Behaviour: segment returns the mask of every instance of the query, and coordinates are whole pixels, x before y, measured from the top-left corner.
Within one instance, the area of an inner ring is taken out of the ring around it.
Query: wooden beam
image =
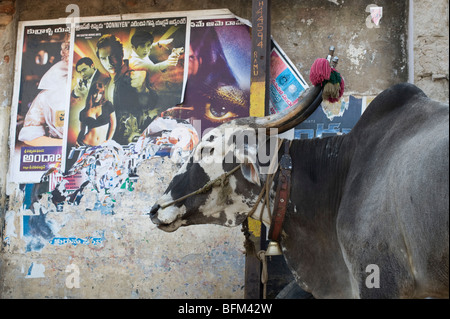
[[[269,107],[269,91],[268,89],[270,77],[270,50],[271,44],[270,33],[270,0],[252,0],[252,38],[251,71],[250,106],[250,116],[264,116]],[[261,263],[257,257],[252,255],[247,255],[245,266],[245,280],[244,299],[262,299],[261,271]],[[257,253],[261,249],[264,241],[261,230],[262,226],[260,222],[249,218],[250,239],[254,244]]]
[[[268,89],[270,77],[270,50],[271,44],[270,33],[270,0],[252,0],[252,49],[251,62],[250,115],[253,116],[264,116],[269,104],[269,91]]]

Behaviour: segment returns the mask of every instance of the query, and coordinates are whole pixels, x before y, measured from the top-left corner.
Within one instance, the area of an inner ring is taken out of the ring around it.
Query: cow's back
[[[449,146],[448,141],[448,106],[430,100],[418,89],[411,85],[398,85],[384,92],[374,100],[349,136],[349,141],[355,148],[338,217],[338,232],[341,245],[346,255],[346,260],[353,274],[353,284],[359,291],[361,297],[448,297],[448,218],[449,214],[448,185]],[[368,285],[366,281],[373,266],[379,269],[379,288]],[[446,291],[443,296],[439,291]]]

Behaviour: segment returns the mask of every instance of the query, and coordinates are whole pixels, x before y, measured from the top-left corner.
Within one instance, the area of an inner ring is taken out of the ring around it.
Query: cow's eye
[[[205,147],[201,149],[201,154],[202,156],[206,155],[210,154],[208,155],[213,155],[214,151],[214,148]]]

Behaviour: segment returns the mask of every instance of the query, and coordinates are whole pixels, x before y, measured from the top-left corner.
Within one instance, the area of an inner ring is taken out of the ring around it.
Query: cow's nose
[[[151,220],[155,223],[158,219],[157,218],[157,213],[160,207],[160,205],[159,204],[155,204],[151,209],[150,212],[150,216]]]

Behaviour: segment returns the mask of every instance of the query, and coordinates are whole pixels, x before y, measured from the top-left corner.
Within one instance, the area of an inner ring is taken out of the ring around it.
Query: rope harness
[[[239,169],[240,169],[242,164],[235,167],[231,170],[221,175],[215,179],[207,183],[202,187],[195,191],[181,197],[170,202],[164,204],[159,206],[163,209],[166,208],[186,199],[195,195],[202,194],[206,193],[207,192],[215,186],[222,186],[226,185],[230,176]]]
[[[215,179],[206,183],[204,186],[188,194],[167,203],[160,205],[160,209],[164,209],[184,200],[188,198],[199,194],[203,194],[207,192],[214,187],[223,186],[227,184],[229,177],[242,167],[242,163],[228,172],[224,173]],[[261,212],[261,216],[260,220],[262,223],[262,213],[267,203],[269,214],[269,218],[271,218],[270,205],[268,205],[269,201],[268,195],[269,193],[271,183],[272,184],[275,174],[270,174],[267,179],[265,185],[262,189],[259,195],[255,205],[248,213],[248,217],[251,217],[256,210],[258,204],[264,195],[265,192],[266,196],[262,207]],[[273,165],[275,164],[279,165],[279,163],[272,161],[270,166],[269,171],[273,171]],[[279,150],[284,141],[285,140],[281,140],[278,144],[278,150]]]
[[[269,168],[269,172],[276,172],[267,175],[266,181],[259,194],[254,206],[248,213],[248,217],[252,217],[264,196],[261,209],[259,221],[263,223],[263,212],[267,206],[268,215],[271,222],[269,232],[269,239],[278,242],[280,238],[284,219],[287,207],[289,197],[292,165],[292,160],[288,152],[293,141],[281,140],[279,138],[277,154],[283,144],[285,145],[283,154],[280,161],[271,161]],[[206,193],[214,187],[224,187],[228,182],[229,177],[243,167],[241,163],[228,172],[224,173],[215,179],[206,183],[205,185],[197,190],[165,204],[159,205],[162,209],[166,208],[193,196]],[[255,255],[261,261],[262,265],[261,281],[263,285],[263,298],[266,299],[266,290],[268,279],[266,252],[262,250]],[[271,186],[275,177],[278,168],[280,168],[279,181],[277,187],[274,206],[274,214],[272,218],[269,195]],[[247,218],[243,225],[243,230],[246,240],[244,244],[247,253],[255,254],[254,244],[249,238],[250,234],[248,230]]]

